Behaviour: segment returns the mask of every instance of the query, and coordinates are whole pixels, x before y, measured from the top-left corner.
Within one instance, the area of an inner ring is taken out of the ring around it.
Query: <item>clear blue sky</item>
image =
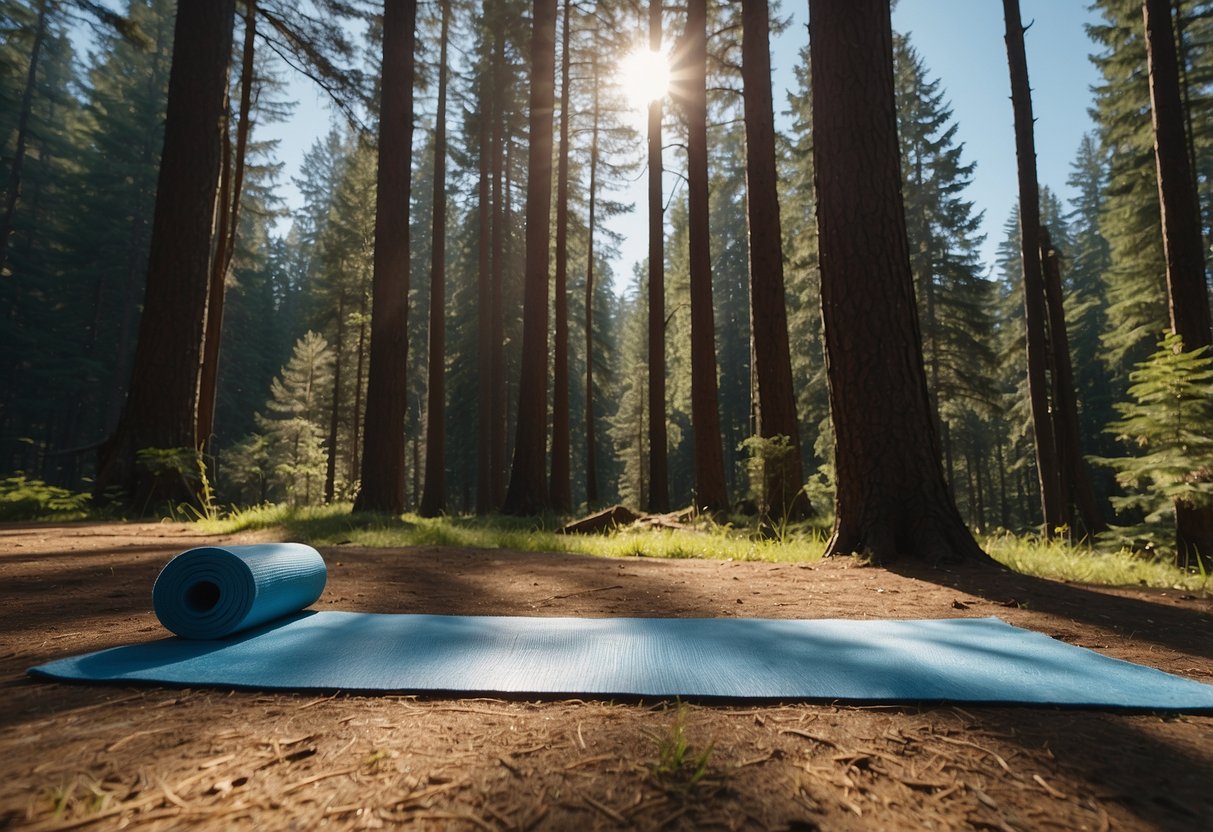
[[[967,159],[978,163],[969,197],[985,215],[983,255],[989,265],[1017,195],[1015,154],[1001,3],[996,0],[900,0],[894,13],[894,28],[910,34],[932,77],[940,78],[952,105]],[[1082,135],[1093,127],[1087,112],[1097,74],[1087,57],[1094,48],[1083,27],[1096,19],[1084,0],[1021,0],[1024,23],[1033,23],[1026,38],[1035,112],[1039,181],[1065,198],[1071,194],[1065,183]],[[326,131],[329,117],[323,100],[306,81],[292,79],[291,95],[301,101],[295,119],[268,132],[282,139],[280,154],[287,178],[294,175],[305,150]],[[773,75],[777,110],[786,106],[784,93],[792,84],[792,69],[807,38],[807,0],[784,0],[783,13],[792,15],[793,23],[773,45]],[[625,238],[615,270],[618,289],[630,279],[633,262],[643,262],[647,254],[643,176],[622,196],[625,201],[640,200],[636,211],[611,223]],[[288,204],[297,204],[297,196],[289,186]]]

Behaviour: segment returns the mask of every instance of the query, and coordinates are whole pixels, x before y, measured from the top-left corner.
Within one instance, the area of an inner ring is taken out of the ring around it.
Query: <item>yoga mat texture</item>
[[[929,620],[816,620],[496,617],[300,611],[320,598],[327,573],[317,550],[299,543],[193,548],[168,562],[153,588],[153,607],[166,627],[180,636],[53,661],[30,670],[32,675],[64,680],[160,683],[258,689],[489,693],[714,698],[761,700],[941,701],[1113,707],[1158,710],[1213,710],[1213,687],[1119,660],[1008,625],[997,618]]]
[[[326,580],[326,567],[321,555],[312,547],[295,543],[270,543],[238,546],[194,548],[177,555],[163,568],[153,587],[153,607],[162,624],[181,637],[193,639],[219,639],[288,615],[312,604],[321,596]]]

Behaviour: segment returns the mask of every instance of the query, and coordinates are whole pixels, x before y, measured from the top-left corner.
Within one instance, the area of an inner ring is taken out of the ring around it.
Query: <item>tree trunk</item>
[[[688,131],[689,262],[691,322],[692,418],[696,496],[696,507],[713,512],[728,510],[720,430],[712,291],[709,214],[709,193],[706,122],[706,69],[707,63],[706,0],[690,0],[688,5],[684,63],[689,79],[683,87]]]
[[[252,91],[254,76],[256,0],[246,0],[245,27],[241,67],[241,86],[234,155],[224,129],[224,161],[220,190],[219,219],[216,225],[216,244],[212,257],[202,362],[200,373],[197,435],[200,450],[205,450],[212,438],[217,397],[218,368],[227,278],[234,256],[251,121]],[[228,110],[225,104],[225,123]]]
[[[1210,345],[1212,339],[1200,217],[1194,174],[1187,151],[1183,106],[1180,93],[1178,61],[1168,0],[1144,0],[1143,9],[1155,141],[1154,146],[1160,202],[1171,330],[1182,338],[1183,350],[1190,351]],[[1213,568],[1213,506],[1198,507],[1177,501],[1175,506],[1177,558],[1180,565],[1187,566],[1198,560],[1207,568]]]
[[[667,426],[666,422],[665,291],[664,264],[664,213],[662,135],[662,100],[656,99],[649,103],[647,119],[649,242],[648,330],[649,473],[648,512],[661,513],[669,510]],[[649,0],[649,49],[659,51],[662,43],[662,0]]]
[[[480,78],[479,168],[478,191],[478,224],[477,338],[478,352],[477,475],[476,514],[483,515],[490,513],[495,507],[493,500],[491,452],[493,413],[492,380],[491,235],[492,211],[490,199],[491,183],[490,157],[492,153],[491,121],[495,116],[494,100],[487,78]],[[490,20],[491,0],[483,0],[481,18]]]
[[[554,303],[555,333],[554,343],[550,499],[552,509],[558,513],[567,513],[571,508],[570,455],[568,283],[568,227],[570,96],[570,25],[573,6],[571,0],[564,1],[562,26],[561,87],[557,183]]]
[[[1081,517],[1086,535],[1094,535],[1107,530],[1107,525],[1099,509],[1082,451],[1077,408],[1065,315],[1058,253],[1054,250],[1048,230],[1042,227],[1040,256],[1042,261],[1048,320],[1054,405],[1052,409],[1053,427],[1064,482],[1068,484],[1062,496],[1073,501]]]
[[[3,217],[0,221],[0,277],[7,275],[7,252],[17,205],[19,201],[22,179],[22,169],[25,156],[33,97],[36,91],[38,67],[42,45],[45,39],[47,29],[50,0],[40,0],[38,10],[25,85],[23,90],[17,126],[16,144],[6,186],[6,200]]]
[[[345,329],[345,291],[343,287],[339,292],[336,314],[336,328],[334,358],[333,391],[330,415],[327,448],[326,475],[324,490],[324,499],[326,504],[332,504],[335,499],[336,467],[338,452],[338,437],[342,396],[343,358],[343,348]]]
[[[1003,0],[1017,152],[1019,189],[1020,224],[1026,329],[1027,372],[1045,536],[1051,540],[1059,527],[1066,525],[1064,496],[1061,491],[1059,461],[1049,415],[1049,384],[1047,376],[1047,342],[1044,286],[1040,256],[1040,205],[1037,175],[1031,95],[1018,0]]]
[[[429,321],[428,386],[426,423],[425,481],[419,509],[421,516],[434,517],[443,513],[446,507],[445,462],[445,267],[446,259],[446,165],[447,143],[446,130],[448,74],[447,69],[448,41],[451,13],[450,0],[441,0],[441,19],[438,96],[435,126],[431,279]]]
[[[846,5],[831,0],[810,0],[810,22],[814,149],[824,330],[831,416],[835,434],[836,519],[827,554],[862,553],[880,562],[900,556],[937,561],[985,558],[961,519],[944,482],[923,361],[901,192],[894,94],[890,8],[887,0],[854,0]]]
[[[552,171],[556,0],[534,0],[531,66],[530,122],[526,218],[526,271],[525,275],[521,369],[514,454],[510,481],[503,508],[506,513],[518,515],[535,515],[550,507],[545,464],[548,353],[549,253]]]
[[[492,139],[493,191],[494,215],[492,233],[492,275],[491,290],[492,352],[491,359],[493,400],[490,453],[491,501],[493,508],[500,508],[504,499],[504,477],[506,453],[508,402],[504,347],[504,290],[507,225],[510,221],[509,200],[509,182],[505,181],[508,144],[505,129],[506,64],[504,35],[497,26],[493,74],[495,102]]]
[[[588,201],[587,258],[584,302],[585,312],[585,344],[586,366],[585,389],[585,428],[586,456],[585,467],[587,508],[593,509],[599,501],[597,477],[597,456],[594,399],[594,377],[593,373],[594,355],[594,318],[593,314],[594,296],[594,235],[596,220],[597,173],[599,157],[599,130],[600,116],[598,55],[596,49],[592,56],[592,120]]]
[[[178,4],[164,137],[144,303],[127,402],[113,436],[101,448],[94,493],[101,496],[114,487],[143,507],[161,499],[197,503],[196,485],[178,475],[164,476],[138,462],[137,453],[145,449],[196,449],[197,388],[206,310],[211,241],[223,138],[223,111],[234,24],[235,0],[183,0]]]
[[[780,215],[778,199],[774,123],[769,50],[769,10],[767,0],[744,0],[742,7],[742,67],[747,157],[746,163],[749,246],[750,312],[752,353],[757,392],[757,434],[765,438],[786,437],[788,444],[787,452],[764,460],[763,509],[777,517],[801,518],[811,509],[803,491],[804,480],[788,336]]]
[[[407,408],[407,334],[409,271],[409,207],[412,149],[415,21],[417,4],[414,0],[385,0],[379,141],[370,348],[361,485],[353,510],[401,515],[405,506],[405,424]]]

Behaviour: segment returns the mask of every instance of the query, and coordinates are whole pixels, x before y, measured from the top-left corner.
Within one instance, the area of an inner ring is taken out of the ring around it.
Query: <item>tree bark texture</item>
[[[445,310],[446,218],[447,196],[446,173],[447,137],[446,125],[448,80],[447,61],[452,0],[441,0],[439,78],[435,130],[431,264],[427,409],[426,422],[425,481],[419,508],[421,516],[433,517],[444,513],[446,506],[445,457],[446,434],[445,415]]]
[[[570,454],[569,348],[568,299],[568,235],[570,92],[570,27],[573,5],[570,0],[564,0],[562,21],[561,84],[559,142],[557,156],[556,227],[554,299],[555,336],[554,340],[550,500],[552,509],[558,513],[565,513],[571,509]]]
[[[354,511],[401,514],[405,507],[405,423],[407,411],[407,323],[409,279],[409,205],[411,178],[415,26],[417,5],[415,0],[385,0],[374,256],[373,261],[371,329],[360,493],[355,500]]]
[[[477,335],[478,355],[477,474],[476,513],[482,515],[487,514],[494,510],[491,459],[493,411],[492,385],[491,246],[491,174],[490,159],[492,152],[491,124],[495,109],[488,81],[482,76],[480,80],[479,167],[478,192],[478,225]],[[482,19],[490,20],[491,0],[483,0]]]
[[[862,553],[880,562],[900,556],[937,561],[986,558],[962,522],[944,481],[924,369],[902,199],[894,95],[890,8],[887,0],[810,0],[810,23],[814,150],[826,360],[837,476],[835,529],[826,551],[830,554]]]
[[[647,117],[649,242],[648,329],[649,485],[647,507],[650,513],[661,513],[669,510],[667,426],[666,422],[665,289],[664,260],[664,211],[662,137],[663,102],[658,98],[649,103]],[[654,51],[660,50],[662,43],[662,0],[649,0],[649,48]]]
[[[777,187],[774,122],[769,49],[769,10],[767,0],[742,0],[742,70],[747,157],[746,161],[752,355],[757,391],[757,434],[765,438],[786,437],[789,444],[788,453],[765,461],[763,489],[764,510],[778,517],[802,517],[810,507],[803,491],[804,480],[789,347],[783,265],[782,238]]]
[[[518,413],[515,444],[510,481],[503,508],[506,513],[518,515],[535,515],[549,508],[545,460],[546,450],[548,350],[549,256],[552,171],[556,0],[534,0],[531,51],[530,129],[526,216],[524,304]]]
[[[592,97],[592,119],[588,197],[587,258],[584,301],[585,317],[585,346],[586,364],[585,387],[585,482],[587,507],[593,509],[599,502],[597,468],[597,449],[594,401],[594,298],[595,274],[594,270],[597,178],[599,151],[600,102],[599,97],[599,68],[597,50],[591,57],[593,86]]]
[[[1007,51],[1015,129],[1018,172],[1020,219],[1020,244],[1023,275],[1028,383],[1045,537],[1051,540],[1059,527],[1066,525],[1065,512],[1066,501],[1061,489],[1059,460],[1049,414],[1049,390],[1044,282],[1040,257],[1040,209],[1031,96],[1021,19],[1018,0],[1003,0]]]
[[[247,0],[241,66],[241,84],[236,127],[236,144],[233,151],[225,135],[223,174],[220,189],[219,220],[216,225],[216,240],[212,259],[202,362],[200,373],[197,435],[200,451],[209,445],[213,434],[218,382],[218,371],[227,279],[235,251],[251,121],[252,91],[255,71],[256,1]]]
[[[504,35],[499,25],[495,30],[495,45],[493,78],[495,103],[492,131],[492,158],[493,206],[491,288],[491,383],[493,396],[490,452],[491,501],[494,508],[500,508],[504,499],[508,404],[504,346],[504,290],[507,224],[511,216],[509,208],[509,183],[506,178],[509,141],[505,134],[506,66]]]
[[[718,512],[728,510],[728,499],[726,494],[718,402],[718,388],[713,309],[710,241],[706,82],[707,54],[707,23],[706,0],[690,0],[688,5],[684,63],[687,75],[684,91],[688,133],[689,267],[691,318],[692,424],[694,436],[695,501],[697,508]]]
[[[1107,530],[1107,525],[1100,511],[1082,451],[1077,406],[1064,309],[1059,258],[1046,228],[1041,227],[1041,256],[1047,305],[1054,405],[1052,409],[1053,426],[1065,488],[1063,498],[1071,500],[1077,508],[1087,535],[1094,535]]]
[[[1199,205],[1195,189],[1195,180],[1188,153],[1179,78],[1179,70],[1169,0],[1143,0],[1143,12],[1155,141],[1154,146],[1160,203],[1171,329],[1181,337],[1184,350],[1189,351],[1212,344]],[[1213,506],[1198,507],[1177,501],[1175,508],[1176,518],[1177,556],[1182,565],[1198,558],[1207,567],[1213,567]]]
[[[165,479],[138,463],[135,455],[142,449],[195,449],[199,370],[205,321],[213,224],[222,148],[225,98],[233,35],[235,0],[181,0],[177,11],[164,138],[143,309],[127,401],[114,434],[101,449],[95,490],[100,495],[115,487],[142,507],[160,498],[195,503],[198,497],[183,478]]]

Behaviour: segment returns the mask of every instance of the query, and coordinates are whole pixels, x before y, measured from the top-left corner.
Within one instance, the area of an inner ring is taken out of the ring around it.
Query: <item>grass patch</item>
[[[772,538],[757,530],[707,522],[685,530],[627,528],[603,535],[556,535],[554,517],[539,521],[501,516],[430,518],[351,514],[349,504],[320,507],[267,506],[237,511],[220,520],[200,520],[194,525],[206,534],[226,534],[250,530],[275,530],[288,538],[323,546],[352,545],[379,548],[411,546],[447,546],[467,548],[566,552],[604,557],[701,558],[705,559],[794,563],[818,561],[824,553],[825,535],[809,526]],[[1140,556],[1128,551],[1106,551],[1059,542],[1043,543],[1033,538],[1005,535],[984,539],[984,548],[998,561],[1020,573],[1049,579],[1108,585],[1139,586],[1209,592],[1213,587],[1209,576],[1184,571],[1167,562]]]
[[[984,540],[984,549],[999,562],[1020,573],[1048,579],[1117,586],[1139,586],[1207,592],[1213,589],[1209,576],[1185,571],[1166,561],[1142,556],[1126,550],[1102,550],[1060,542],[1041,542],[1033,538],[1017,537],[1009,534]]]

